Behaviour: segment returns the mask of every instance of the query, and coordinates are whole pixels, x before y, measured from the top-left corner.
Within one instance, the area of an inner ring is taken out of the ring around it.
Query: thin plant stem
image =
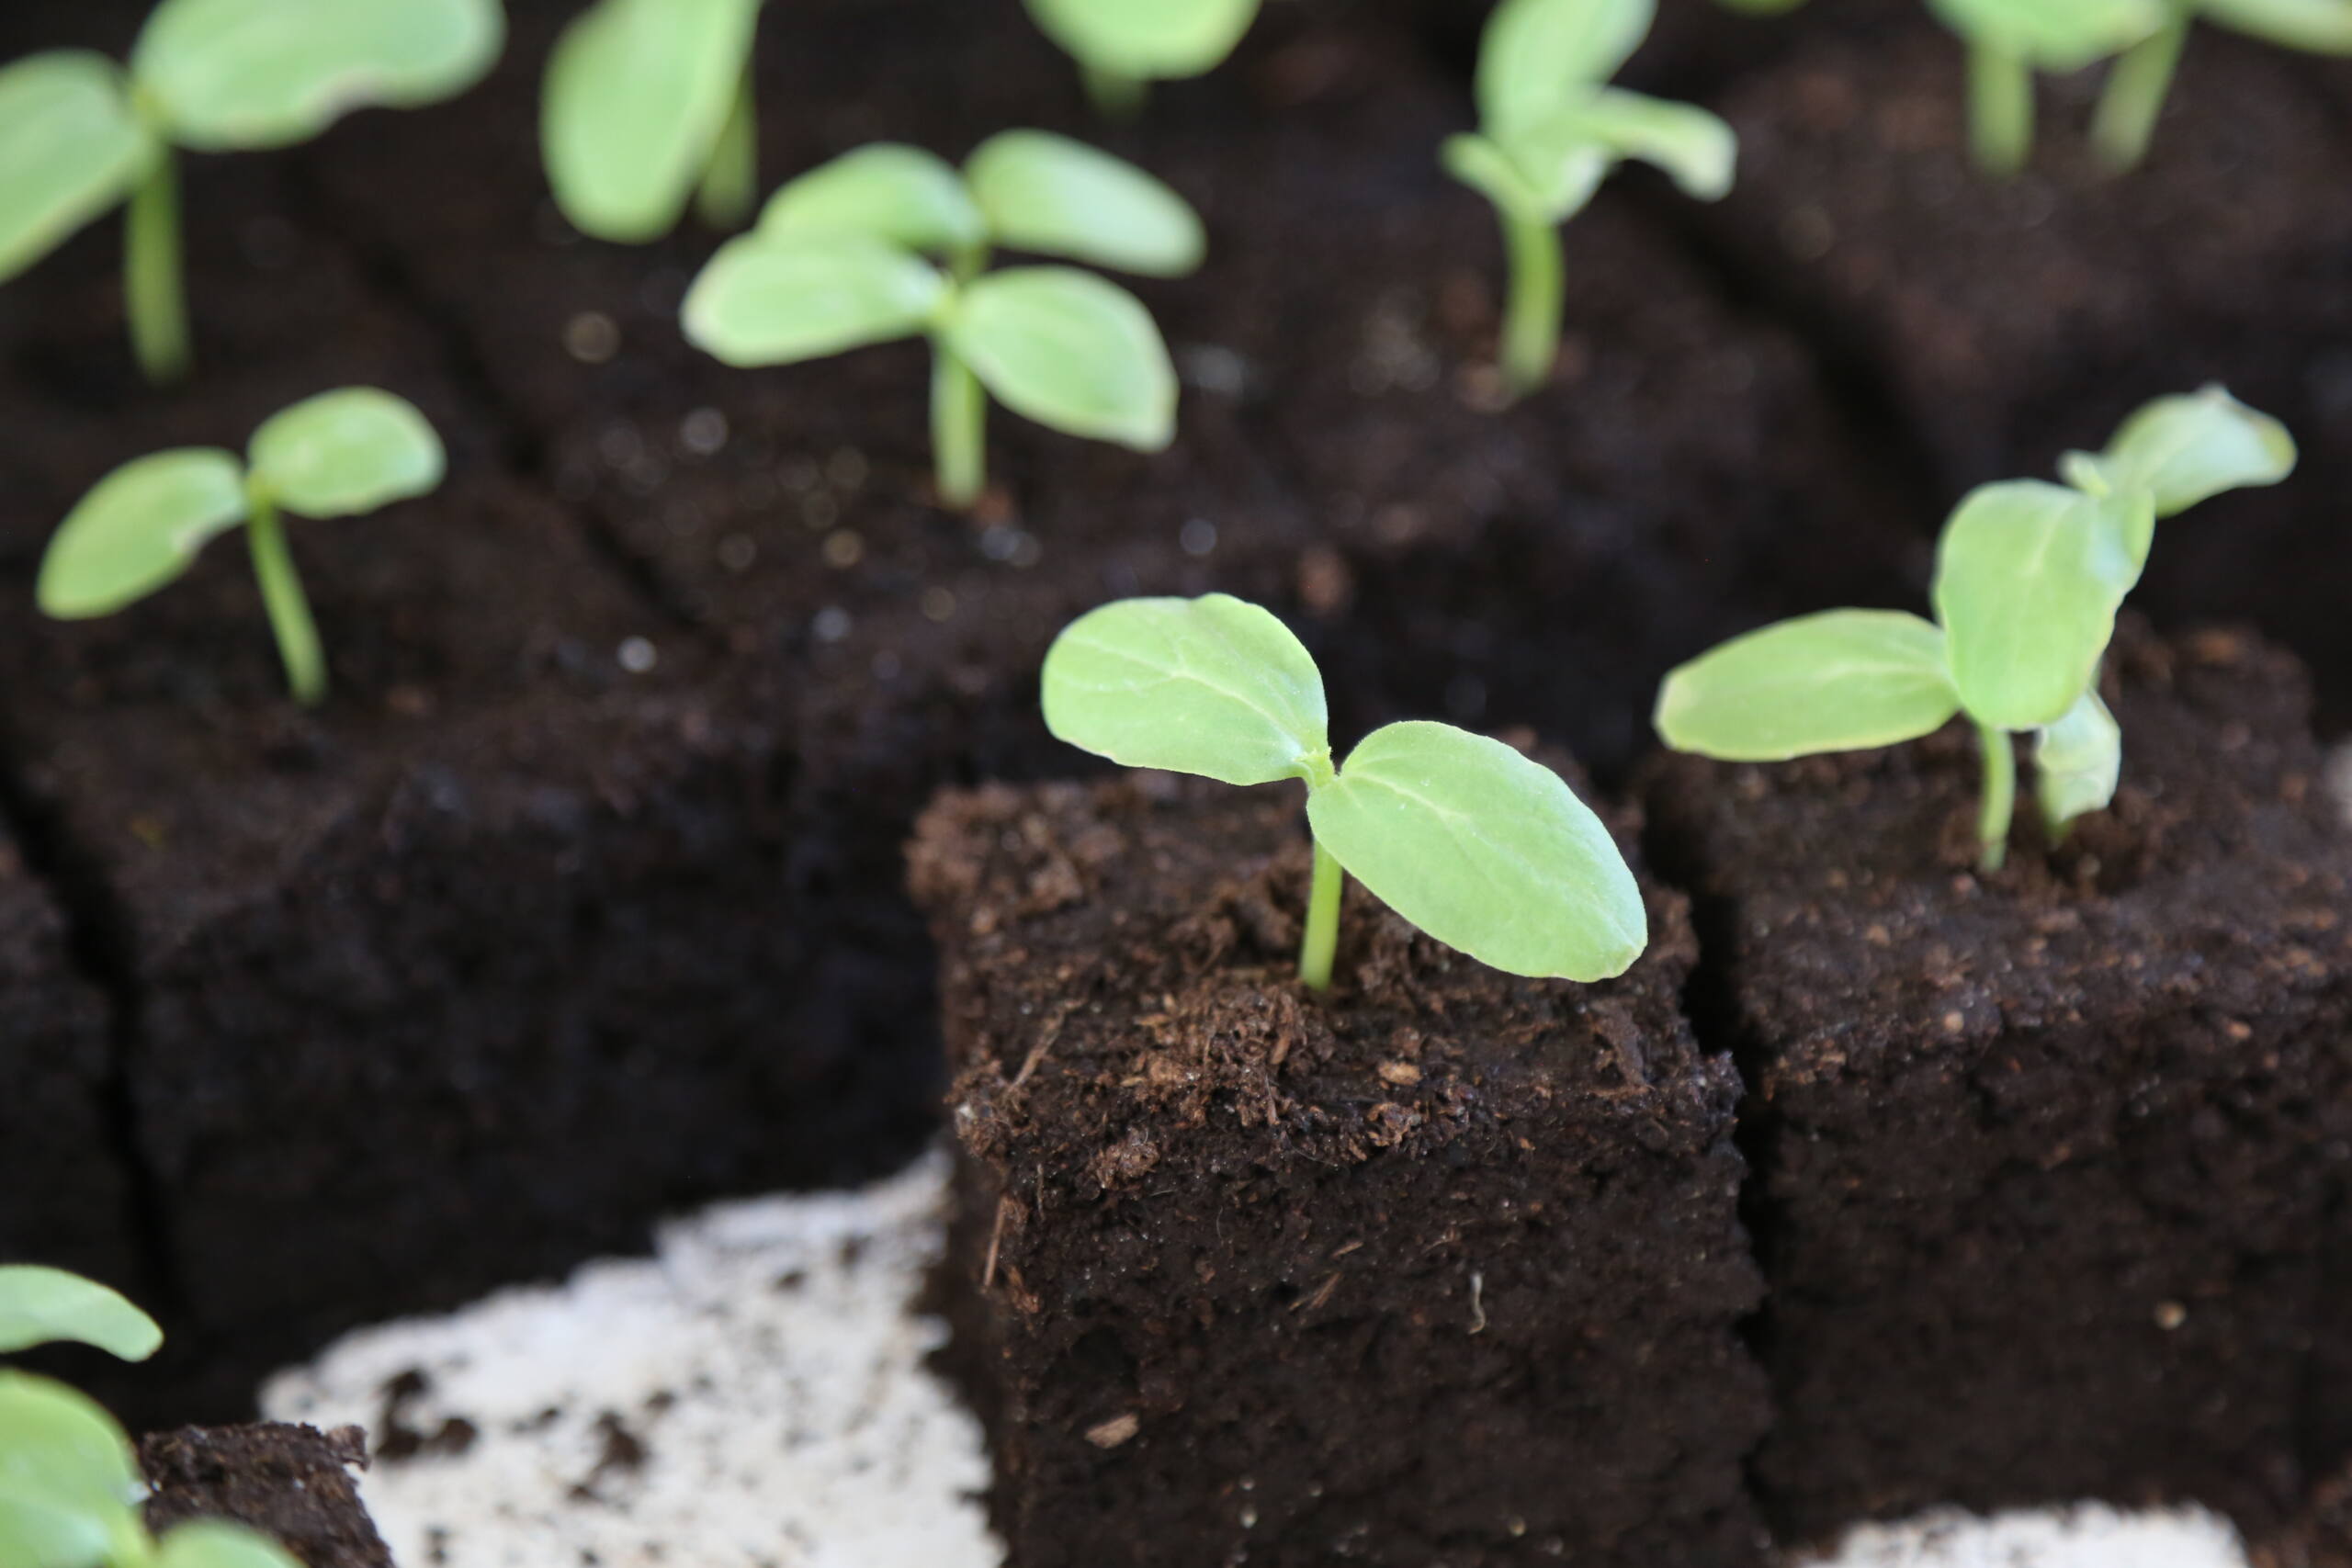
[[[1103,118],[1115,122],[1129,122],[1139,117],[1148,100],[1149,86],[1146,79],[1104,70],[1090,65],[1081,65],[1081,77],[1086,93],[1096,112]]]
[[[1983,761],[1984,777],[1978,831],[1981,847],[1980,866],[1986,873],[1997,871],[2003,866],[2014,811],[2017,778],[2015,757],[2010,737],[2005,730],[1980,723],[1977,727]]]
[[[255,574],[293,695],[303,706],[315,706],[323,697],[327,685],[327,671],[316,626],[291,557],[280,514],[272,500],[257,493],[252,497],[247,538]]]
[[[955,510],[967,510],[978,501],[985,485],[986,396],[977,375],[943,342],[935,342],[932,390],[932,416],[937,491],[942,504]]]
[[[2033,75],[2028,63],[2015,53],[1981,43],[1971,43],[1968,57],[1972,147],[1976,163],[1985,173],[2005,176],[2020,172],[2030,157],[2034,135],[2035,103]]]
[[[1338,861],[1318,840],[1314,847],[1312,883],[1299,964],[1299,977],[1309,987],[1317,991],[1329,988],[1333,969],[1345,874]]]
[[[2187,41],[2191,21],[2185,13],[2124,54],[2114,64],[2098,107],[2092,132],[2093,145],[2101,162],[2117,173],[2135,168],[2146,155]]]
[[[1509,259],[1509,296],[1502,333],[1501,367],[1506,384],[1513,396],[1523,396],[1548,382],[1557,358],[1565,293],[1563,248],[1558,228],[1543,220],[1502,211],[1501,218]]]
[[[751,214],[757,198],[757,122],[752,66],[748,62],[696,193],[696,214],[707,227],[724,231],[740,228]]]
[[[126,212],[124,280],[126,318],[134,355],[148,381],[161,386],[185,378],[190,367],[191,355],[183,274],[179,191],[175,155],[167,146],[158,146],[153,166],[132,191]]]

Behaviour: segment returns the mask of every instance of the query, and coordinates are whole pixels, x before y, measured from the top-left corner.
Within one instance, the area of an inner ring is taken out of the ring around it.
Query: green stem
[[[175,153],[159,141],[153,164],[131,193],[126,215],[124,289],[127,321],[135,358],[151,383],[161,385],[183,378],[189,369],[191,355],[183,277],[179,190]]]
[[[1502,334],[1501,367],[1507,386],[1514,396],[1523,396],[1548,382],[1558,355],[1565,286],[1562,242],[1557,229],[1546,220],[1503,211],[1501,217],[1509,259],[1509,296]]]
[[[2098,108],[2092,133],[2094,148],[2103,164],[2119,174],[2137,166],[2146,155],[2186,44],[2190,24],[2185,14],[2122,55],[2113,66]]]
[[[978,377],[942,342],[935,342],[932,392],[932,415],[937,489],[942,504],[955,510],[967,509],[978,500],[985,484],[986,397]]]
[[[327,688],[327,671],[315,623],[292,560],[280,515],[273,501],[256,492],[251,497],[247,537],[254,568],[293,695],[304,706],[317,705]]]
[[[2022,169],[2030,157],[2034,133],[2034,83],[2030,68],[2021,57],[1986,44],[1971,43],[1968,56],[1972,146],[1978,166],[1989,175],[2010,175]]]
[[[1086,93],[1095,111],[1104,118],[1117,122],[1129,122],[1139,117],[1147,102],[1149,89],[1148,80],[1081,64],[1081,76]]]
[[[1984,782],[1978,829],[1981,847],[1980,868],[1987,873],[1999,870],[2003,864],[2014,811],[2017,777],[2015,755],[2007,732],[1981,723],[1977,726],[1984,767]]]
[[[696,213],[707,227],[724,231],[740,228],[750,216],[757,198],[757,123],[752,67],[748,61],[696,194]]]
[[[1318,841],[1315,844],[1311,889],[1299,964],[1300,979],[1309,987],[1319,991],[1329,987],[1334,962],[1344,876],[1340,863]]]

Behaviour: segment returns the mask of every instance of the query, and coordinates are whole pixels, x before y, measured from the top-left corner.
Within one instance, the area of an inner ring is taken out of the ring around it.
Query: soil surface
[[[365,1433],[349,1426],[324,1433],[306,1426],[259,1424],[234,1427],[192,1427],[150,1435],[139,1442],[140,1460],[153,1491],[144,1507],[148,1525],[158,1536],[192,1518],[224,1517],[250,1526],[287,1547],[307,1568],[392,1568],[393,1561],[360,1500],[350,1472],[368,1466]]]

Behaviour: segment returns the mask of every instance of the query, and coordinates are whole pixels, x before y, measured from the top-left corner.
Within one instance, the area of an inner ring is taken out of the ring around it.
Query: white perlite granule
[[[2020,1511],[1984,1518],[1953,1510],[1936,1510],[1898,1525],[1867,1525],[1850,1532],[1833,1557],[1804,1560],[1797,1568],[2245,1568],[2246,1559],[2233,1526],[2218,1517],[2195,1507],[2128,1513],[2101,1505],[2087,1504],[2072,1508]]]

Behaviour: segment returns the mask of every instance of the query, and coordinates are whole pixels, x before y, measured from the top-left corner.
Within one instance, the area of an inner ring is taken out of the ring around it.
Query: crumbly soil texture
[[[259,1423],[233,1427],[187,1427],[149,1435],[139,1442],[139,1459],[152,1490],[143,1509],[149,1529],[160,1536],[190,1520],[222,1517],[260,1531],[290,1551],[305,1568],[393,1568],[393,1562],[360,1499],[353,1476],[368,1466],[365,1432],[351,1426],[325,1431],[300,1425]]]

